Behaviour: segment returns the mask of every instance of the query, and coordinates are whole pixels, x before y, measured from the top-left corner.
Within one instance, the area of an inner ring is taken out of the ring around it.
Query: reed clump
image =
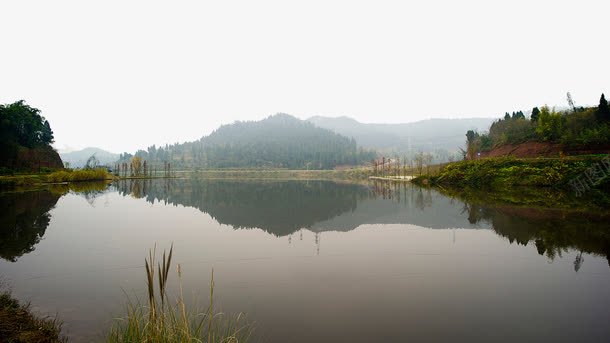
[[[62,170],[51,173],[47,177],[48,182],[71,182],[90,181],[105,180],[112,179],[112,175],[109,174],[105,169],[101,168],[95,169],[69,170]]]
[[[125,317],[117,319],[111,329],[107,342],[194,342],[221,343],[236,343],[247,342],[251,335],[253,327],[247,323],[244,314],[229,316],[215,310],[213,301],[214,291],[214,277],[213,270],[210,284],[209,303],[207,309],[199,310],[188,308],[184,301],[181,278],[182,275],[180,265],[177,265],[179,293],[175,298],[170,298],[167,293],[167,287],[173,251],[173,245],[168,254],[164,251],[162,259],[157,265],[155,270],[155,249],[151,250],[145,260],[146,278],[148,300],[147,304],[142,304],[139,300],[128,297],[126,308],[127,313]]]

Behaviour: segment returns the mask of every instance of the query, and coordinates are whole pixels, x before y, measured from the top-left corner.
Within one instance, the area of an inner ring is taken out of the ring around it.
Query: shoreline
[[[35,343],[50,343],[67,342],[67,339],[61,336],[61,331],[62,323],[56,318],[45,316],[40,316],[32,313],[29,303],[23,304],[11,296],[10,292],[3,290],[0,294],[0,341],[12,342]]]

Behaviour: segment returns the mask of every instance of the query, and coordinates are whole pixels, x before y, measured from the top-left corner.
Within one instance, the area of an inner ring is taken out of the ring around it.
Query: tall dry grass
[[[157,263],[155,279],[155,260],[156,248],[151,250],[145,262],[148,303],[144,305],[136,299],[128,298],[126,307],[127,313],[125,317],[117,319],[108,336],[107,342],[196,342],[219,343],[237,343],[246,342],[250,339],[253,329],[252,325],[247,323],[243,314],[229,316],[215,310],[213,301],[214,293],[214,275],[212,269],[212,278],[210,283],[209,304],[205,310],[199,310],[188,308],[184,301],[182,285],[182,274],[180,265],[177,266],[179,293],[177,297],[169,298],[167,291],[167,287],[173,251],[173,245],[168,254],[164,251],[161,262]],[[158,292],[154,291],[157,286]]]
[[[105,169],[99,168],[97,169],[68,170],[63,170],[51,173],[47,177],[48,182],[71,182],[88,181],[105,180],[112,179],[112,177]]]

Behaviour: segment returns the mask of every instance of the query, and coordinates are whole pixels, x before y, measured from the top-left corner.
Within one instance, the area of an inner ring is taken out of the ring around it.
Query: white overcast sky
[[[350,116],[362,122],[408,122],[434,117],[499,117],[504,111],[527,110],[542,104],[565,106],[566,92],[570,91],[577,105],[596,104],[602,92],[610,93],[610,1],[602,1],[342,1],[108,1],[1,1],[0,5],[0,104],[22,99],[41,110],[55,132],[57,149],[97,146],[114,152],[131,151],[148,146],[198,139],[221,125],[238,120],[256,120],[281,111],[304,119],[313,115]]]

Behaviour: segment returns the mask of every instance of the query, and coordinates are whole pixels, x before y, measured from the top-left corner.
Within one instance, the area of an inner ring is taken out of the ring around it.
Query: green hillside
[[[565,110],[556,110],[547,106],[533,108],[530,117],[526,118],[522,111],[518,111],[511,114],[505,113],[504,118],[494,121],[486,133],[481,133],[471,130],[466,133],[467,141],[468,158],[475,158],[477,153],[490,151],[506,145],[517,145],[529,142],[541,142],[558,145],[566,151],[587,149],[604,153],[610,144],[610,109],[603,93],[597,107],[575,107],[568,92],[568,97],[571,106]],[[538,152],[533,151],[534,156]]]
[[[330,169],[343,165],[360,165],[375,158],[375,152],[357,148],[356,141],[340,135],[329,130],[317,127],[310,123],[286,114],[277,114],[260,121],[237,122],[222,126],[209,135],[197,141],[160,147],[152,146],[134,153],[153,166],[161,166],[166,162],[171,163],[173,169],[246,168]],[[128,162],[133,155],[126,153],[120,155],[120,162]]]

